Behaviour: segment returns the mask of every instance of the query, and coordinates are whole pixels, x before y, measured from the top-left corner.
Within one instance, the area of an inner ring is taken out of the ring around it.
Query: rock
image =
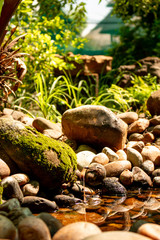
[[[160,176],[156,176],[158,177],[154,177],[153,180],[153,185],[156,187],[160,187]]]
[[[68,207],[71,207],[78,203],[81,203],[82,201],[81,199],[73,197],[66,195],[60,194],[62,195],[56,195],[54,198],[55,201],[59,207],[66,207],[64,208]]]
[[[119,159],[119,157],[114,151],[107,147],[105,147],[102,149],[102,153],[105,153],[109,159],[109,162],[118,161]]]
[[[61,239],[70,240],[80,240],[88,236],[101,233],[101,231],[99,227],[92,223],[86,222],[75,222],[77,223],[72,223],[67,225],[62,228],[53,236],[52,240],[63,240]]]
[[[41,185],[47,189],[52,188],[58,188],[63,182],[72,181],[75,177],[75,171],[77,164],[76,160],[76,156],[74,152],[68,145],[64,143],[47,137],[33,129],[29,128],[30,127],[25,128],[22,123],[18,123],[14,121],[9,121],[6,119],[0,119],[0,142],[3,147],[5,151],[10,157],[18,166],[22,171],[29,175],[34,177]]]
[[[126,169],[131,170],[131,162],[129,161],[124,160],[122,161],[117,161],[109,163],[104,166],[106,171],[106,176],[109,177],[117,177]]]
[[[82,151],[89,151],[94,153],[97,154],[97,151],[93,148],[87,145],[83,144],[84,145],[79,145],[75,152],[78,153]]]
[[[44,222],[39,218],[37,218],[33,216],[30,216],[25,218],[19,223],[18,228],[19,240],[37,239],[44,240],[51,240],[51,236],[48,228]]]
[[[43,220],[47,226],[50,232],[52,238],[56,232],[61,228],[63,227],[62,223],[60,221],[50,214],[45,212],[43,212],[41,213],[38,215],[37,214],[37,218],[39,218]]]
[[[23,196],[23,194],[18,183],[16,179],[11,176],[10,176],[8,177],[7,177],[3,179],[2,180],[0,184],[3,188],[3,196],[7,199],[13,198],[17,198],[20,202],[22,202]]]
[[[46,212],[44,211],[49,212],[54,212],[59,209],[58,208],[58,207],[54,201],[51,201],[47,199],[39,197],[33,196],[27,196],[23,198],[23,201],[21,205],[22,207],[26,207],[30,209],[33,213]]]
[[[133,167],[132,170],[134,182],[138,184],[138,185],[147,186],[151,186],[149,187],[153,186],[152,180],[151,179],[141,168],[137,167]]]
[[[127,156],[125,152],[126,151],[119,149],[121,150],[119,150],[115,153],[117,154],[119,158],[118,159],[119,161],[126,160],[127,160]]]
[[[126,146],[126,148],[132,148],[136,150],[141,153],[142,150],[145,145],[143,141],[129,141]]]
[[[152,160],[150,161],[155,162],[156,158],[160,156],[160,151],[157,147],[153,146],[145,146],[142,151],[141,154],[143,158],[144,162],[146,160]]]
[[[155,137],[153,133],[149,132],[143,134],[144,138],[143,136],[143,141],[145,144],[150,143],[152,143],[155,139]]]
[[[143,136],[142,134],[138,133],[133,133],[129,136],[128,140],[131,141],[142,141],[144,137]]]
[[[154,168],[154,164],[151,160],[147,160],[143,162],[141,167],[142,169],[143,170],[149,175],[153,172],[155,167]]]
[[[148,222],[144,220],[137,220],[139,221],[135,221],[132,225],[130,229],[130,232],[136,232],[137,233],[139,227],[144,224]]]
[[[153,129],[153,131],[152,131],[155,136],[158,137],[160,136],[160,125],[156,125]]]
[[[0,205],[0,211],[4,211],[8,212],[14,209],[20,208],[20,203],[18,199],[16,198],[12,198],[10,199],[5,202],[1,204]]]
[[[0,238],[2,239],[6,239],[15,240],[16,238],[16,227],[14,225],[7,217],[0,215]]]
[[[144,132],[145,129],[148,128],[150,123],[148,119],[139,118],[138,120],[129,125],[128,130],[128,134],[135,133],[140,133]]]
[[[152,177],[160,176],[160,168],[156,169],[152,172]]]
[[[106,171],[104,166],[100,164],[96,163],[91,163],[86,170],[85,175],[85,181],[88,185],[93,186],[97,186],[101,184],[102,184],[103,180],[106,176]]]
[[[102,193],[105,195],[116,195],[114,194],[118,195],[116,194],[121,195],[126,195],[127,191],[125,187],[119,182],[117,178],[113,177],[106,177],[103,181],[104,185],[102,187]]]
[[[123,149],[126,141],[127,133],[127,124],[116,116],[112,111],[107,108],[103,106],[86,105],[84,106],[78,107],[74,109],[68,110],[63,114],[62,119],[62,126],[64,134],[69,138],[86,144],[90,144],[97,148],[102,148],[107,146],[114,150]]]
[[[160,123],[160,115],[158,116],[154,116],[154,117],[150,119],[150,124],[153,125],[159,125]]]
[[[150,97],[148,98],[147,103],[147,108],[150,113],[152,116],[156,115],[160,115],[160,90],[158,90],[153,92],[152,92]]]
[[[93,158],[91,163],[98,163],[102,165],[104,165],[108,163],[109,161],[109,159],[106,154],[101,152],[101,153],[96,154]]]
[[[124,231],[109,231],[107,232],[103,232],[103,233],[88,237],[81,239],[84,240],[115,240],[119,239],[128,240],[150,240],[152,239],[141,235],[137,233],[135,233]]]
[[[136,166],[141,167],[141,166],[143,162],[143,158],[141,154],[136,150],[132,148],[129,148],[128,146],[127,151],[127,160],[131,162],[133,166]]]
[[[139,233],[142,235],[144,235],[154,240],[158,240],[159,239],[160,231],[160,226],[158,224],[150,223],[147,223],[143,224],[143,225],[139,227],[138,232]]]
[[[11,173],[10,169],[6,163],[0,158],[0,178],[2,179],[10,175],[10,171]]]
[[[95,156],[95,153],[94,153],[90,151],[80,151],[82,152],[78,152],[77,155],[77,167],[80,171],[84,170],[82,169],[89,166],[89,165],[92,161]]]
[[[43,131],[47,129],[51,129],[57,131],[57,132],[61,132],[61,135],[63,135],[61,128],[61,125],[58,123],[59,124],[55,123],[51,122],[51,121],[46,119],[42,117],[38,117],[34,119],[33,124],[32,124],[34,128],[36,128],[39,132],[43,133]]]
[[[61,128],[60,130],[58,125],[58,128],[56,125],[54,129],[45,129],[43,132],[44,135],[54,139],[60,139],[58,138],[62,137],[63,133]]]
[[[14,177],[17,181],[20,186],[21,186],[29,182],[29,178],[28,175],[27,175],[23,173],[16,173],[18,174],[13,174],[12,177]]]
[[[15,208],[10,211],[9,212],[7,217],[13,222],[16,227],[18,227],[18,225],[22,219],[23,219],[28,216],[32,216],[32,213],[29,208],[25,208],[21,207],[22,208]]]
[[[40,188],[39,183],[40,182],[33,180],[23,186],[22,189],[22,193],[23,191],[24,196],[28,196],[26,195],[31,196],[36,196],[38,194],[39,190],[39,186]]]
[[[11,115],[14,120],[21,120],[21,118],[24,118],[22,117],[27,116],[21,111],[17,111],[12,109],[6,108],[4,108],[2,112],[3,115]]]
[[[83,187],[83,182],[77,181],[73,184],[73,185],[71,189],[73,193],[79,196],[83,196],[84,194],[89,195],[94,195],[95,193],[95,192],[92,188],[84,186]]]
[[[130,124],[137,120],[138,120],[138,114],[135,112],[123,112],[125,113],[117,114],[117,118],[118,117],[128,124]]]
[[[133,182],[133,173],[127,169],[125,170],[121,173],[119,178],[121,183],[125,186],[130,186]]]
[[[24,117],[20,117],[22,118],[20,119],[22,123],[23,123],[28,126],[32,127],[33,125],[33,123],[34,119],[28,116],[22,116]]]

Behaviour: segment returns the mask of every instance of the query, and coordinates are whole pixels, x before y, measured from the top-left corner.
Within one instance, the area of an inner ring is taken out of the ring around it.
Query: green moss
[[[68,181],[72,180],[75,176],[75,170],[77,167],[76,155],[72,148],[65,143],[47,137],[33,129],[28,127],[24,129],[20,129],[15,126],[8,121],[6,121],[3,125],[3,121],[0,121],[0,142],[3,143],[3,146],[6,146],[6,150],[10,151],[10,145],[16,150],[17,155],[25,156],[26,160],[25,160],[27,165],[27,161],[31,161],[45,170],[48,171],[51,175],[55,176],[55,181],[60,180],[61,182]],[[56,153],[58,157],[58,163],[48,159],[47,153],[50,152]],[[16,157],[15,155],[13,161],[14,159],[16,163]]]

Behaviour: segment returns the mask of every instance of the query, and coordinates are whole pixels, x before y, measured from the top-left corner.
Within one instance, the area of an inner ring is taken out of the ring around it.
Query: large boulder
[[[117,117],[112,111],[107,108],[103,106],[86,105],[86,106],[77,107],[77,108],[65,111],[62,117],[62,126],[64,134],[70,139],[72,139],[82,143],[90,144],[97,148],[102,148],[107,146],[114,150],[123,149],[126,141],[127,133],[127,125],[124,121]]]
[[[33,129],[24,125],[17,121],[4,118],[0,120],[0,143],[6,153],[18,166],[21,171],[26,173],[31,176],[37,179],[41,184],[43,186],[47,188],[57,188],[63,183],[68,181],[72,181],[75,177],[75,170],[77,167],[76,155],[72,149],[66,144],[62,142],[47,137]]]

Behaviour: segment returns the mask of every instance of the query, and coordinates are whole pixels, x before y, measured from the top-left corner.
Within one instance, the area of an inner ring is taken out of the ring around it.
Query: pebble
[[[156,169],[152,172],[152,175],[153,177],[160,176],[160,168]]]
[[[103,232],[103,233],[88,237],[81,239],[84,240],[116,240],[120,239],[127,240],[152,240],[152,239],[141,235],[137,233],[135,233],[124,231],[109,231],[107,232]]]
[[[153,185],[156,187],[160,187],[160,176],[156,176],[158,177],[154,177],[153,180]]]
[[[95,153],[94,153],[90,151],[86,150],[87,151],[82,151],[77,153],[76,156],[77,154],[77,168],[81,171],[84,169],[82,168],[88,167],[92,161],[95,156]]]
[[[67,225],[63,227],[53,236],[52,240],[63,240],[61,239],[70,240],[82,240],[82,239],[91,235],[97,234],[101,233],[101,231],[99,227],[92,223],[86,222],[75,222],[77,223],[72,223]]]
[[[126,146],[126,148],[130,148],[129,147],[134,149],[141,153],[141,152],[145,145],[143,141],[129,141]]]
[[[32,124],[34,128],[36,128],[39,132],[43,133],[44,130],[49,129],[54,129],[58,131],[59,130],[60,132],[61,128],[61,125],[54,123],[49,120],[46,119],[42,117],[38,117],[34,119]]]
[[[144,132],[144,131],[148,126],[149,128],[149,125],[150,123],[148,119],[139,118],[138,120],[129,125],[128,130],[128,134],[135,133],[140,133]]]
[[[150,132],[145,132],[147,133],[143,134],[143,141],[145,144],[148,143],[152,143],[155,139],[155,138],[154,134]]]
[[[152,180],[151,180],[150,176],[147,175],[141,168],[137,167],[133,167],[132,170],[134,182],[138,184],[138,185],[145,186],[151,186],[149,187],[153,186]]]
[[[132,133],[128,138],[129,141],[142,141],[143,139],[143,135],[139,133]]]
[[[2,179],[10,175],[11,172],[10,169],[6,163],[0,158],[0,178]]]
[[[160,124],[158,125],[156,125],[153,129],[153,131],[152,131],[155,136],[158,137],[160,136]]]
[[[84,186],[84,183],[80,181],[76,181],[71,188],[71,189],[73,193],[78,195],[79,196],[83,196],[84,194],[88,195],[92,195],[96,193],[95,192],[92,188]]]
[[[126,195],[127,191],[125,187],[118,181],[118,178],[110,177],[111,178],[107,177],[103,180],[104,185],[102,187],[102,192],[105,196],[106,194],[111,195],[116,195],[114,194],[122,195]]]
[[[27,207],[34,213],[39,213],[44,211],[49,212],[54,212],[59,209],[58,208],[58,207],[54,201],[51,201],[47,199],[41,197],[31,196],[27,196],[23,198],[23,201],[21,205],[23,207]]]
[[[11,220],[10,220],[6,217],[2,215],[0,215],[0,238],[2,239],[6,239],[15,240],[16,236],[16,228],[12,222]]]
[[[21,207],[19,208],[15,208],[10,211],[9,212],[7,216],[14,224],[17,228],[19,223],[23,218],[24,218],[28,216],[32,216],[32,213],[29,208],[25,208]]]
[[[128,147],[127,150],[127,160],[131,162],[133,166],[136,166],[141,167],[141,166],[143,162],[143,158],[142,156],[136,149]]]
[[[33,180],[23,186],[22,189],[22,193],[23,191],[24,196],[36,196],[38,194],[39,190],[39,188],[40,186],[38,181]]]
[[[135,112],[123,112],[125,113],[117,114],[117,118],[118,117],[122,120],[128,124],[130,124],[136,121],[137,119],[138,121],[138,114]]]
[[[12,177],[14,177],[17,181],[20,186],[21,186],[29,182],[29,178],[28,175],[27,175],[23,173],[16,173],[18,174],[13,174]]]
[[[119,159],[118,158],[119,161],[126,160],[127,160],[127,156],[125,152],[126,151],[119,149],[121,150],[119,150],[115,153],[118,155]]]
[[[150,160],[145,160],[142,164],[141,169],[142,167],[142,171],[143,170],[149,175],[151,175],[155,168],[154,163]]]
[[[150,119],[150,124],[155,125],[159,125],[160,123],[160,116],[154,116],[154,117]]]
[[[108,156],[104,153],[101,152],[101,153],[96,154],[93,158],[91,163],[98,163],[102,165],[104,165],[108,163],[109,161],[109,160]]]
[[[8,212],[14,209],[20,208],[20,203],[17,198],[12,198],[8,200],[7,201],[1,204],[0,205],[0,211],[4,211]]]
[[[121,183],[125,186],[130,186],[133,182],[133,173],[129,170],[127,169],[125,170],[121,173],[119,178]]]
[[[105,153],[109,159],[109,162],[118,161],[119,160],[119,156],[111,149],[107,147],[105,147],[102,149],[102,153]]]
[[[160,237],[160,226],[158,224],[150,223],[147,223],[143,224],[143,225],[139,227],[138,232],[139,233],[148,237],[152,239],[153,240],[158,240],[160,239],[159,235]]]
[[[88,167],[85,172],[85,180],[88,185],[93,186],[94,186],[94,187],[99,185],[102,184],[103,179],[106,177],[106,171],[104,166],[98,163],[91,163]]]
[[[54,129],[47,129],[43,130],[43,133],[44,135],[57,140],[58,139],[61,137],[62,137],[63,133],[61,128],[56,126],[55,127]]]
[[[30,240],[28,239],[37,240],[51,240],[51,236],[49,230],[47,226],[44,222],[44,221],[39,218],[37,218],[34,216],[29,216],[25,218],[19,223],[18,228],[19,240]]]
[[[106,171],[106,176],[109,177],[117,177],[126,169],[131,170],[131,162],[129,161],[124,160],[122,161],[117,161],[109,163],[104,166]]]
[[[82,201],[81,199],[73,197],[66,195],[60,194],[62,195],[57,195],[54,197],[54,201],[56,202],[59,207],[71,207],[78,203],[81,203]]]
[[[157,147],[153,146],[145,146],[142,150],[141,154],[143,158],[144,162],[146,160],[151,160],[153,163],[157,157],[160,156],[160,151]]]

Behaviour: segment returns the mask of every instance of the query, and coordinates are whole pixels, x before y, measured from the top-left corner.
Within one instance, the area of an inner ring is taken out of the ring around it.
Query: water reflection
[[[96,224],[100,227],[102,231],[121,230],[129,231],[134,222],[140,220],[144,220],[147,222],[160,224],[160,189],[142,190],[138,189],[133,191],[128,191],[127,196],[105,196],[99,197],[99,195],[89,196],[85,196],[85,203],[76,204],[72,209],[61,209],[56,213],[51,214],[56,217],[65,225],[73,222],[80,221],[87,221]]]

